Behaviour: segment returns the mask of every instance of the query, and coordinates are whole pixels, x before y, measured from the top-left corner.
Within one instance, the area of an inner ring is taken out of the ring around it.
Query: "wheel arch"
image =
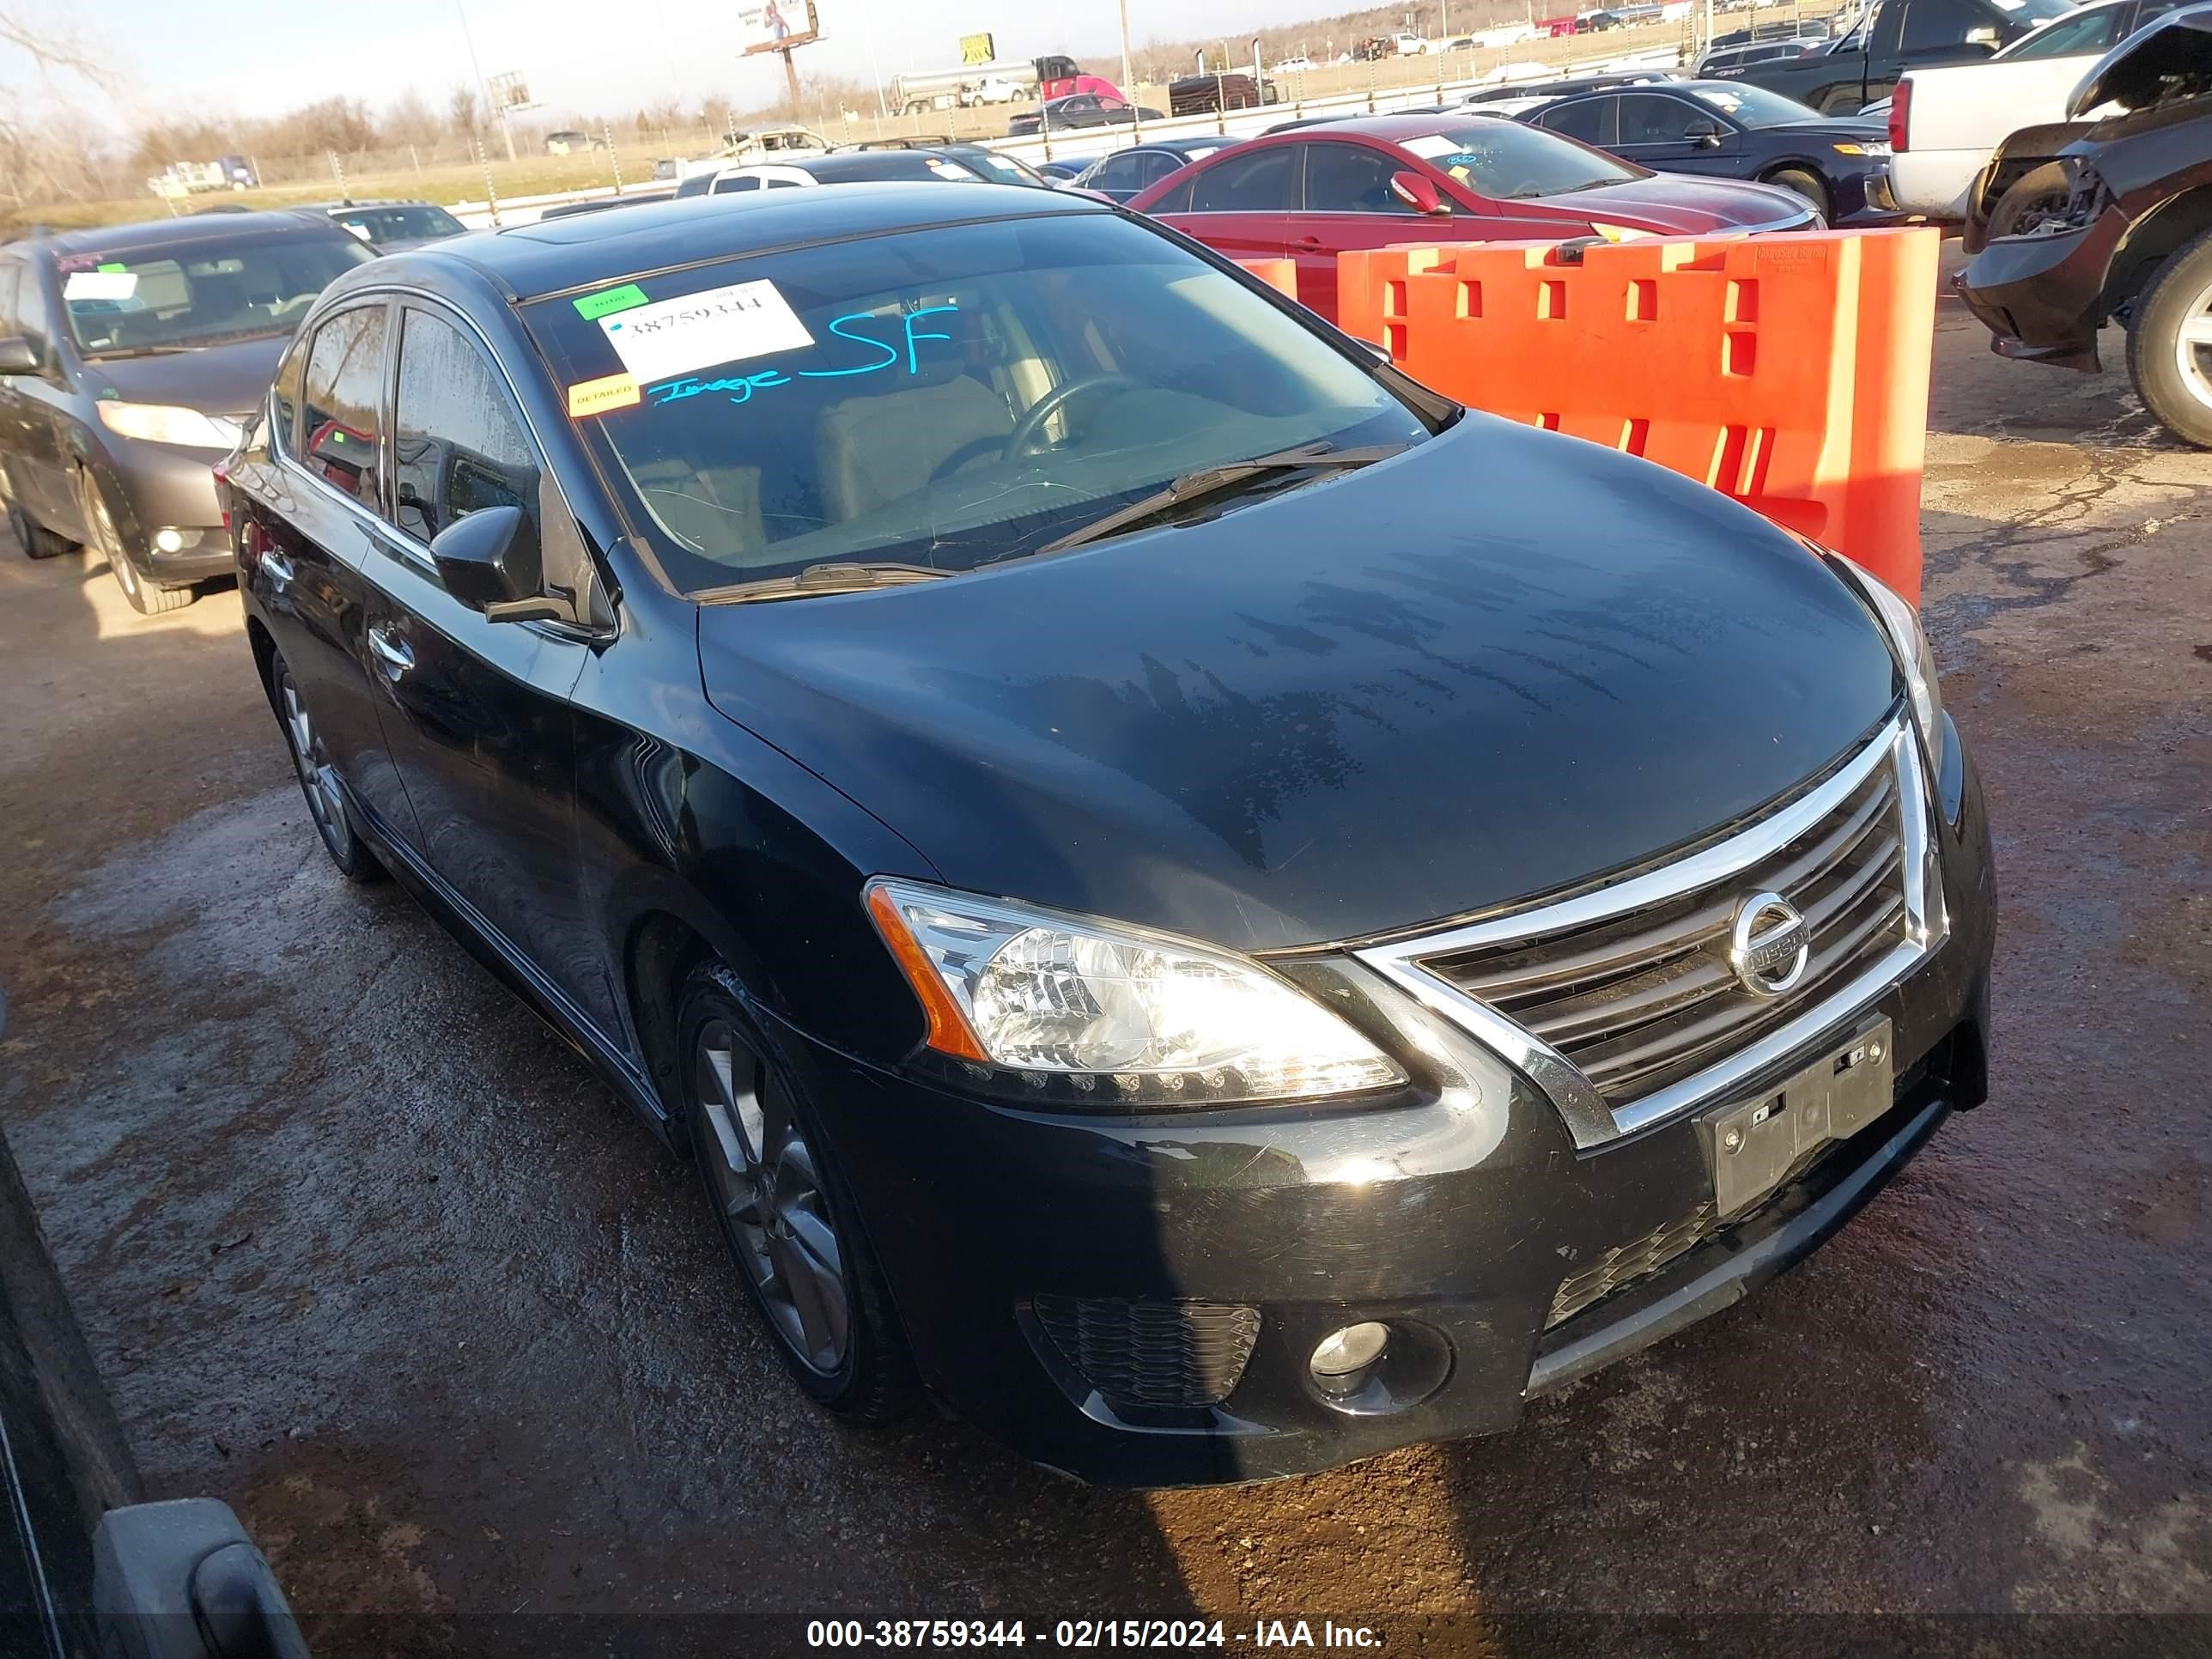
[[[2106,314],[2130,303],[2147,289],[2166,260],[2212,227],[2212,183],[2203,183],[2181,192],[2162,203],[2130,228],[2106,275],[2103,301]]]

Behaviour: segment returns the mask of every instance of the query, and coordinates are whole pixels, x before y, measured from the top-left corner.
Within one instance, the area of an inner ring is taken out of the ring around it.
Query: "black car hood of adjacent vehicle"
[[[861,594],[700,608],[704,686],[718,709],[818,774],[903,836],[952,886],[1123,920],[1255,951],[1365,936],[1538,895],[1643,862],[1748,815],[1825,769],[1877,724],[1893,701],[1894,665],[1859,601],[1803,545],[1716,492],[1604,448],[1475,415],[1400,457],[1188,525],[1142,532],[1000,569]]]
[[[125,402],[184,406],[207,414],[234,416],[254,409],[265,395],[292,335],[289,332],[213,344],[187,351],[92,360],[83,366],[89,388],[98,397],[104,387]]]

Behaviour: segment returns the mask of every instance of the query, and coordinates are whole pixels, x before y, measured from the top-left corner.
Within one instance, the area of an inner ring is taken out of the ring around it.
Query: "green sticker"
[[[585,319],[595,319],[607,314],[648,304],[648,298],[636,284],[631,283],[596,294],[578,297],[572,302],[577,313]]]
[[[108,263],[99,265],[98,270],[105,273],[120,273],[127,270],[127,266],[122,263]]]

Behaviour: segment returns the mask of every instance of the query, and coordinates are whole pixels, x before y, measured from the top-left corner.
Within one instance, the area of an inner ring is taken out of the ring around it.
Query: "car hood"
[[[1752,137],[1767,135],[1767,143],[1816,144],[1839,142],[1852,143],[1887,142],[1887,107],[1880,118],[1865,116],[1778,123],[1751,130]]]
[[[255,409],[267,392],[291,337],[288,334],[216,344],[186,352],[138,357],[92,361],[84,365],[88,388],[95,398],[108,394],[127,402],[178,405],[210,415],[235,416]]]
[[[1778,187],[1739,180],[1660,173],[1645,178],[1533,199],[1546,207],[1596,220],[1616,222],[1662,234],[1690,234],[1773,228],[1807,221],[1808,210],[1804,198]]]
[[[1557,890],[1708,836],[1789,792],[1850,749],[1893,703],[1893,664],[1861,605],[1804,546],[1733,501],[1650,463],[1473,414],[1449,431],[1394,459],[1190,524],[992,571],[864,594],[700,608],[704,687],[716,708],[813,770],[904,836],[951,884],[1262,950],[1378,933]]]

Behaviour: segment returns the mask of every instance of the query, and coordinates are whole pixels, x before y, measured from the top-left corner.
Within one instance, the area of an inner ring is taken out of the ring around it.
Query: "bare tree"
[[[453,131],[464,137],[472,137],[480,126],[480,103],[476,88],[467,85],[459,85],[452,89],[448,100],[448,119]]]

